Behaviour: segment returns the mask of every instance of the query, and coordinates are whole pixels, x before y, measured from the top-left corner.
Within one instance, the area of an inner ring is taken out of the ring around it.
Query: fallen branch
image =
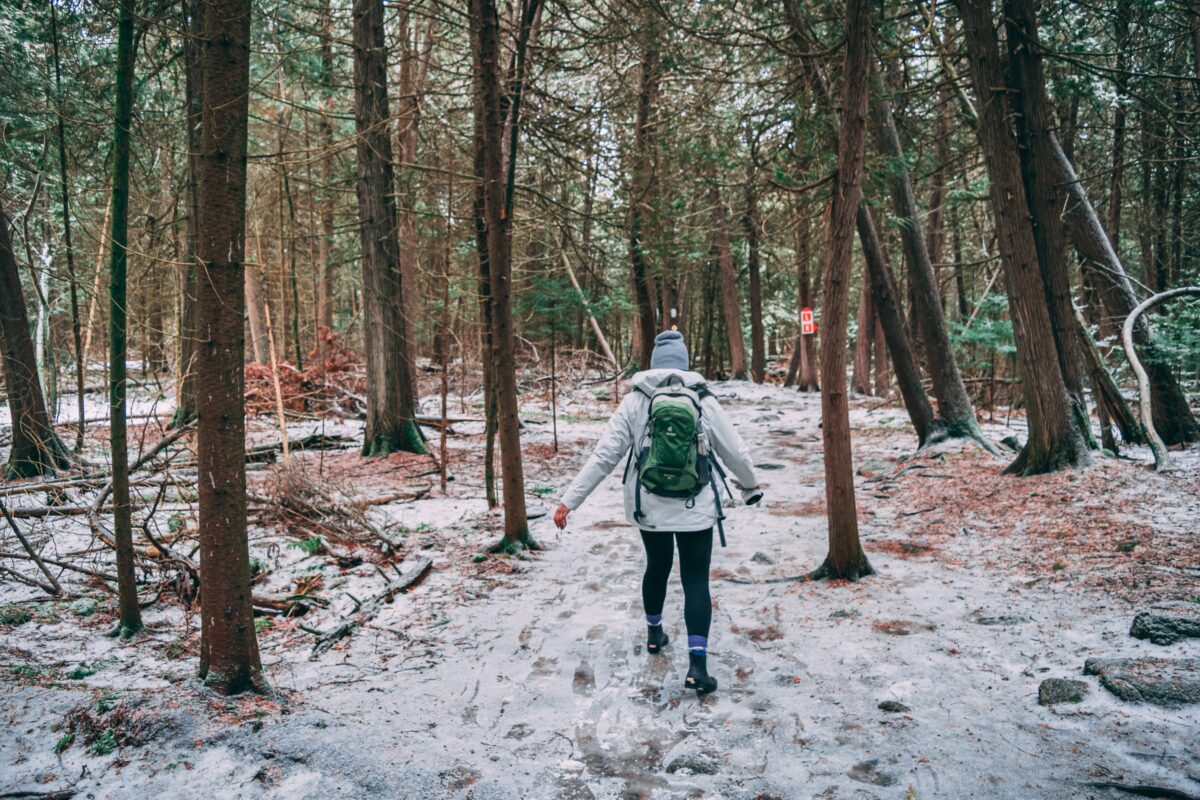
[[[20,530],[5,504],[0,500],[0,510],[22,546],[28,554],[31,560],[33,560],[45,576],[49,582],[49,586],[45,587],[50,594],[58,595],[62,593],[61,587],[57,580],[48,569],[38,553],[34,549]]]
[[[355,630],[375,617],[384,605],[391,603],[396,595],[405,591],[417,583],[424,576],[431,566],[432,560],[424,557],[408,572],[402,573],[393,565],[399,576],[396,582],[388,584],[384,590],[362,602],[356,601],[356,609],[325,632],[318,629],[301,626],[303,630],[317,637],[309,660],[315,660],[330,649],[335,643],[353,634]]]

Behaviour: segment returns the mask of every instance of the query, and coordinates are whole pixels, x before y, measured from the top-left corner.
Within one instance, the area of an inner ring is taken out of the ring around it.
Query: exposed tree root
[[[875,570],[871,565],[865,554],[860,552],[859,557],[845,568],[839,569],[832,564],[828,556],[822,565],[812,572],[808,574],[807,579],[813,581],[825,579],[840,579],[855,582],[861,578],[875,574]]]

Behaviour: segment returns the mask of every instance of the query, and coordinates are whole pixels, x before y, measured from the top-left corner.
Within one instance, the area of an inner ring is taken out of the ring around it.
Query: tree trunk
[[[208,0],[201,48],[202,85],[198,191],[198,256],[206,278],[198,283],[198,329],[196,381],[205,390],[199,393],[197,453],[202,621],[200,675],[207,685],[223,695],[268,690],[260,661],[253,615],[246,522],[243,286],[251,4],[249,0]]]
[[[322,112],[318,123],[322,153],[321,162],[320,233],[318,237],[317,303],[316,318],[318,329],[318,340],[323,341],[320,332],[321,327],[332,330],[334,322],[333,308],[334,300],[333,267],[332,263],[335,228],[335,200],[334,185],[336,181],[334,149],[335,143],[333,124],[328,113],[334,101],[333,17],[329,0],[322,0],[320,18],[321,89],[323,94]]]
[[[199,223],[199,176],[201,109],[203,90],[202,43],[206,28],[207,0],[182,0],[184,33],[183,40],[185,83],[185,114],[187,153],[187,212],[185,264],[180,271],[182,310],[179,323],[179,352],[176,381],[176,406],[171,427],[182,427],[195,418],[198,404],[195,364],[198,354],[198,302],[201,278],[198,257]]]
[[[868,92],[868,80],[870,49],[870,6],[867,0],[845,0],[846,34],[845,83],[837,160],[824,260],[824,332],[821,349],[822,409],[825,485],[830,549],[824,562],[812,576],[855,580],[873,572],[859,541],[846,385],[846,333],[851,275],[851,259],[856,216],[860,205]]]
[[[861,200],[854,217],[872,288],[873,300],[892,361],[898,386],[920,445],[924,445],[936,433],[937,427],[932,406],[922,384],[914,350],[905,322],[896,285],[878,234],[878,228],[870,206]],[[824,101],[831,111],[835,106],[835,101],[815,55],[821,48],[807,37],[799,19],[797,7],[793,1],[786,5],[794,45],[800,52],[798,63],[808,84],[816,97]],[[828,137],[831,147],[839,147],[837,129],[830,127]]]
[[[652,278],[647,261],[648,246],[646,242],[648,222],[654,215],[654,196],[656,180],[652,150],[656,140],[660,67],[659,47],[654,24],[646,24],[643,34],[644,38],[635,133],[629,213],[630,252],[634,297],[638,311],[636,323],[635,355],[642,369],[648,369],[657,328],[652,288]]]
[[[13,430],[12,446],[3,471],[6,479],[13,479],[52,474],[68,467],[63,445],[58,439],[50,422],[38,373],[30,327],[7,217],[0,207],[0,346],[3,350],[3,370]]]
[[[264,319],[264,306],[266,295],[263,291],[258,265],[254,263],[247,263],[244,269],[245,299],[252,347],[251,354],[254,361],[259,364],[266,364],[270,362],[266,325]],[[258,255],[261,262],[261,250]]]
[[[946,326],[936,271],[922,228],[916,198],[905,162],[904,153],[882,79],[877,72],[872,75],[873,97],[872,117],[879,149],[890,161],[887,172],[894,212],[900,221],[900,233],[915,303],[916,319],[921,330],[927,367],[938,404],[938,415],[946,436],[969,437],[992,449],[984,438],[962,379]]]
[[[858,307],[854,356],[852,369],[851,388],[853,392],[865,396],[871,394],[871,359],[873,348],[875,327],[874,322],[876,315],[873,307],[869,276],[864,274]]]
[[[493,314],[488,249],[487,223],[485,217],[485,193],[482,92],[478,85],[481,78],[476,68],[474,78],[473,163],[475,178],[473,205],[473,217],[479,269],[478,287],[480,300],[480,338],[483,379],[483,398],[485,419],[484,484],[486,501],[489,510],[500,506],[495,484],[495,450],[497,427],[496,385],[493,352],[492,318]]]
[[[1014,90],[1009,96],[1015,116],[1019,158],[1032,228],[1063,380],[1072,404],[1076,422],[1086,442],[1093,445],[1084,395],[1083,374],[1076,330],[1067,261],[1066,239],[1060,214],[1063,198],[1062,188],[1053,181],[1054,169],[1049,137],[1053,135],[1054,122],[1045,93],[1045,85],[1037,35],[1037,26],[1032,0],[1004,0],[1010,82]]]
[[[84,445],[85,419],[85,400],[84,396],[86,363],[83,347],[78,295],[78,283],[72,239],[71,215],[69,198],[70,194],[65,137],[65,113],[62,85],[56,7],[52,1],[50,7],[55,84],[57,137],[59,162],[60,194],[64,231],[64,240],[69,286],[72,340],[76,365],[77,422],[75,452],[81,453]]]
[[[362,454],[385,456],[397,451],[425,453],[425,445],[415,418],[415,388],[411,381],[411,347],[403,314],[405,288],[401,260],[411,255],[399,252],[391,138],[388,132],[387,57],[383,26],[384,12],[382,0],[355,0],[353,8],[356,144],[358,171],[357,190],[360,224],[365,343],[367,370],[367,416]]]
[[[110,328],[109,389],[113,516],[118,584],[119,620],[111,635],[128,638],[143,628],[137,592],[132,535],[126,412],[127,306],[127,262],[130,138],[133,98],[134,60],[134,19],[130,3],[123,3],[119,11],[116,77],[116,102],[114,127],[109,298]]]
[[[873,345],[874,369],[874,394],[879,397],[890,397],[891,382],[890,363],[888,357],[881,318],[876,312],[874,322]]]
[[[1107,234],[1114,253],[1120,253],[1122,187],[1125,161],[1124,155],[1125,143],[1126,115],[1124,93],[1124,77],[1119,77],[1116,82],[1117,96],[1114,105],[1113,123],[1112,162],[1109,183]],[[1114,29],[1118,75],[1127,71],[1129,62],[1129,30],[1130,0],[1117,0],[1115,7]]]
[[[935,441],[940,434],[940,428],[931,403],[924,389],[912,344],[908,336],[894,278],[879,238],[878,229],[868,204],[861,201],[856,214],[856,225],[872,289],[872,298],[894,368],[898,386],[920,446]]]
[[[1038,250],[1029,221],[1029,209],[1022,180],[1017,141],[1010,124],[1011,112],[990,0],[955,0],[962,18],[979,113],[978,132],[989,174],[998,242],[1005,273],[1028,424],[1028,441],[1007,472],[1025,475],[1048,472],[1087,462],[1087,450],[1075,421],[1054,342],[1054,331],[1046,302],[1046,288],[1038,262]]]
[[[415,356],[418,349],[418,323],[423,317],[418,286],[417,254],[420,242],[416,224],[416,193],[413,177],[420,140],[420,105],[428,54],[431,49],[427,34],[424,40],[428,46],[423,58],[421,54],[421,40],[413,26],[410,3],[406,2],[401,7],[399,36],[401,45],[398,127],[398,141],[402,168],[400,185],[399,233],[401,253],[402,281],[406,288],[402,310],[409,340]],[[412,385],[417,385],[415,357],[409,361]]]
[[[801,212],[798,221],[795,246],[798,275],[798,298],[800,309],[813,308],[815,302],[810,271],[811,245],[811,223],[807,215]],[[801,335],[798,389],[803,392],[815,392],[820,390],[817,379],[816,335]]]
[[[492,344],[498,429],[502,460],[502,481],[504,512],[504,535],[497,548],[507,551],[537,546],[529,533],[524,492],[524,479],[518,413],[518,393],[515,370],[515,335],[511,306],[512,279],[511,258],[511,211],[508,188],[511,174],[505,163],[504,136],[507,129],[501,94],[499,22],[494,0],[471,0],[471,30],[475,67],[479,74],[477,111],[482,113],[481,135],[483,176],[483,217],[486,227],[488,267],[492,302]],[[508,157],[515,160],[519,114],[519,96],[523,62],[514,77],[516,88],[511,99],[512,126]]]
[[[720,295],[724,316],[731,363],[731,379],[744,380],[748,378],[746,352],[742,330],[740,304],[736,283],[736,277],[726,212],[714,172],[710,176],[708,200],[711,207],[714,240],[717,253],[720,272]]]
[[[746,190],[746,207],[742,222],[747,241],[751,324],[751,378],[753,382],[761,384],[765,378],[766,359],[764,335],[760,257],[759,228],[761,221],[759,217],[756,191],[753,183],[754,177],[753,172],[748,178]]]
[[[1067,194],[1063,215],[1072,243],[1080,258],[1085,279],[1097,286],[1099,295],[1109,318],[1119,326],[1138,305],[1132,285],[1072,165],[1052,135],[1048,143],[1052,150],[1055,183],[1066,188]],[[1146,368],[1150,378],[1153,416],[1156,430],[1167,445],[1197,441],[1200,437],[1200,427],[1191,411],[1187,398],[1169,365],[1160,355],[1148,322],[1142,317],[1133,331],[1135,344],[1146,352]]]

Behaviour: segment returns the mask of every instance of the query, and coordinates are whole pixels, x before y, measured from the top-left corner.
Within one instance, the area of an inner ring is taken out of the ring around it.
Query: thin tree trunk
[[[1121,432],[1123,441],[1127,443],[1141,443],[1145,441],[1144,433],[1138,420],[1103,361],[1098,347],[1092,337],[1081,314],[1076,308],[1074,315],[1081,346],[1096,394],[1095,399],[1103,431],[1109,419],[1116,423]],[[1115,453],[1114,443],[1110,442],[1103,445]],[[1111,440],[1111,430],[1107,433]]]
[[[399,252],[391,138],[388,132],[387,57],[383,25],[383,0],[354,0],[353,19],[358,176],[357,187],[360,223],[365,341],[367,369],[368,407],[362,455],[386,455],[398,451],[425,453],[425,443],[415,420],[415,387],[411,384],[411,347],[403,317],[405,287],[400,260],[410,255]]]
[[[3,351],[3,368],[13,436],[8,460],[2,472],[7,479],[13,479],[52,474],[68,467],[64,448],[55,433],[48,414],[37,369],[33,343],[17,264],[9,230],[9,220],[0,207],[0,345]]]
[[[648,369],[656,335],[656,324],[651,275],[647,259],[648,248],[646,240],[648,219],[653,217],[656,180],[652,150],[656,142],[658,90],[660,66],[659,47],[656,37],[656,26],[647,23],[643,33],[644,37],[635,133],[629,213],[630,252],[634,297],[638,310],[638,315],[635,325],[635,356],[642,369]]]
[[[1054,330],[1046,302],[1046,288],[1038,262],[1038,250],[1029,221],[1029,209],[1022,180],[1017,140],[1010,126],[1011,114],[990,0],[955,0],[962,17],[979,113],[978,132],[989,173],[997,236],[1005,272],[1028,426],[1028,440],[1018,457],[1005,471],[1025,475],[1047,472],[1087,462],[1087,451],[1074,418],[1055,345]]]
[[[814,307],[813,287],[810,270],[811,250],[811,223],[807,215],[802,211],[798,215],[795,247],[798,273],[798,298],[800,310]],[[799,390],[803,392],[815,392],[820,390],[817,379],[816,336],[800,334],[801,340],[799,347],[801,352],[798,385]]]
[[[336,182],[334,148],[335,142],[333,125],[329,115],[329,107],[333,105],[334,95],[333,17],[329,0],[322,0],[320,15],[321,90],[324,96],[318,125],[322,152],[321,163],[320,232],[318,239],[317,310],[318,341],[322,341],[321,328],[332,330],[334,321],[333,309],[334,301],[333,270],[333,240],[335,233],[335,205],[334,186]]]
[[[75,265],[69,197],[70,193],[66,151],[63,100],[56,8],[53,0],[50,4],[56,99],[56,117],[60,179],[61,203],[64,231],[64,240],[69,286],[72,340],[76,365],[76,386],[78,422],[76,430],[75,453],[81,453],[84,443],[85,421],[85,361],[82,339],[78,294],[78,280]]]
[[[1118,78],[1116,84],[1117,96],[1115,101],[1112,128],[1112,164],[1109,181],[1108,216],[1106,232],[1114,252],[1120,253],[1122,185],[1124,175],[1126,114],[1124,92],[1124,78]],[[1115,5],[1114,30],[1116,49],[1117,71],[1120,75],[1128,69],[1129,57],[1128,49],[1129,33],[1130,0],[1117,0]]]
[[[246,263],[244,270],[246,307],[252,346],[251,350],[254,361],[259,364],[267,364],[271,362],[268,345],[266,324],[264,320],[264,310],[265,295],[263,290],[257,263]],[[261,247],[257,253],[261,262]]]
[[[859,299],[856,326],[856,335],[851,382],[851,391],[864,396],[871,394],[871,357],[873,349],[875,325],[874,320],[876,315],[873,307],[869,275],[864,275]]]
[[[499,507],[499,498],[495,483],[495,461],[497,417],[495,367],[493,357],[492,317],[493,313],[488,247],[487,223],[485,217],[484,161],[482,91],[478,85],[480,77],[476,68],[474,95],[473,165],[475,177],[473,213],[479,272],[478,286],[480,301],[481,330],[480,335],[485,421],[484,482],[485,495],[488,509]]]
[[[711,208],[713,232],[720,272],[720,294],[725,323],[731,366],[731,378],[735,380],[746,380],[749,376],[747,365],[746,351],[741,324],[741,312],[726,210],[714,173],[709,176],[708,200]]]
[[[753,173],[748,178],[746,192],[746,209],[742,221],[747,241],[751,324],[751,377],[754,383],[763,383],[765,376],[766,359],[763,322],[759,232],[760,221]]]
[[[208,0],[200,58],[202,82],[197,204],[197,255],[206,279],[197,282],[197,313],[196,382],[206,390],[199,392],[197,452],[201,584],[203,588],[200,676],[210,688],[225,695],[268,690],[261,666],[253,615],[246,520],[243,285],[251,8],[250,0]]]
[[[874,352],[874,394],[879,397],[890,397],[891,381],[890,364],[887,352],[882,323],[880,316],[876,312],[874,322],[873,346]]]
[[[846,382],[846,334],[851,276],[851,259],[856,216],[860,207],[868,94],[868,81],[870,50],[870,6],[867,0],[845,0],[846,35],[845,82],[837,162],[824,260],[824,333],[821,350],[822,430],[829,545],[828,556],[812,577],[844,578],[853,581],[874,572],[859,542]]]
[[[119,14],[116,77],[116,103],[114,128],[109,298],[110,324],[109,390],[113,517],[118,585],[119,619],[110,635],[128,638],[142,629],[133,551],[126,414],[127,304],[127,261],[130,137],[133,100],[134,57],[134,18],[130,2],[121,4]]]
[[[529,35],[524,18],[517,49],[518,66],[513,77],[513,92],[510,99],[511,128],[507,127],[501,94],[499,23],[494,0],[471,0],[471,31],[475,66],[479,74],[477,111],[482,113],[483,218],[486,226],[488,266],[492,305],[492,340],[498,430],[502,459],[502,481],[504,513],[504,535],[497,548],[508,552],[519,547],[538,547],[529,533],[525,502],[515,366],[515,335],[511,306],[511,188],[512,164],[515,160],[523,73],[524,47]],[[509,164],[505,164],[505,131],[511,131],[508,154]]]
[[[177,362],[176,407],[172,422],[172,427],[180,427],[195,419],[199,399],[196,372],[200,332],[198,326],[202,266],[198,255],[199,229],[199,192],[200,142],[204,85],[203,63],[203,38],[206,34],[208,0],[182,0],[183,11],[185,78],[185,118],[188,153],[187,162],[187,193],[188,207],[185,257],[186,265],[181,269],[182,307],[179,329],[179,357]]]
[[[97,237],[97,249],[93,273],[92,284],[88,299],[87,321],[84,333],[83,353],[85,360],[89,360],[92,348],[97,320],[97,310],[100,305],[100,298],[108,235],[111,219],[111,204],[112,198],[111,187],[107,187],[105,210]]]
[[[898,386],[920,447],[933,441],[941,435],[939,422],[923,386],[913,347],[907,333],[895,280],[879,238],[878,229],[869,206],[862,201],[856,214],[856,225],[872,288],[872,298],[894,368]]]

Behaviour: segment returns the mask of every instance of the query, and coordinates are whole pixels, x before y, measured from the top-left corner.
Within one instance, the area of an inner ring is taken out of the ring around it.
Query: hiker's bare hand
[[[567,519],[571,509],[560,503],[554,514],[554,524],[560,529],[564,529],[567,523]]]

